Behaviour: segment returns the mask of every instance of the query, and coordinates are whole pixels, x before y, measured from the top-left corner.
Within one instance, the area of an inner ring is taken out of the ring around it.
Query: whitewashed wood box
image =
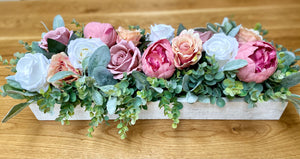
[[[271,100],[267,102],[261,102],[257,103],[257,107],[252,108],[248,108],[248,104],[243,101],[243,99],[234,99],[227,102],[225,106],[221,108],[215,105],[207,103],[202,103],[198,102],[191,104],[183,102],[183,109],[181,110],[180,119],[199,119],[222,120],[279,120],[286,107],[288,102],[284,102]],[[148,102],[148,110],[142,110],[139,115],[139,119],[168,119],[168,117],[164,116],[163,109],[158,108],[158,102]],[[58,117],[60,109],[60,105],[55,105],[54,111],[50,113],[44,113],[40,111],[38,106],[34,103],[29,106],[32,111],[38,120],[54,120]],[[78,106],[74,109],[75,113],[69,120],[91,120],[89,113],[84,111],[84,108]],[[115,115],[110,115],[109,118],[111,119],[115,119],[118,117]]]

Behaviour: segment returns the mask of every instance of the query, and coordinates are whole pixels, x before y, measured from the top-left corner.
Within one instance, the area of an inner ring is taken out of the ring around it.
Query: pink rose
[[[127,42],[126,40],[121,40],[121,42],[115,45],[110,48],[111,56],[111,60],[109,64],[108,65],[108,70],[113,74],[115,79],[122,79],[123,77],[123,72],[127,72],[127,74],[131,74],[133,70],[134,71],[140,71],[141,69],[141,54],[138,48],[134,45],[132,41]]]
[[[174,56],[170,42],[166,39],[162,39],[152,44],[145,50],[143,55],[142,58],[142,68],[144,73],[148,76],[153,77],[162,78],[166,79],[171,77],[173,74],[175,70],[174,60]]]
[[[68,56],[63,52],[61,52],[61,53],[53,55],[51,59],[51,62],[48,71],[47,81],[49,81],[50,78],[58,72],[63,71],[71,71],[78,75],[73,75],[66,77],[63,79],[56,81],[52,83],[54,86],[58,88],[61,87],[63,81],[67,82],[65,83],[70,83],[77,80],[80,74],[81,74],[80,71],[74,68],[71,63]]]
[[[180,34],[179,36],[175,37],[172,41],[172,49],[175,56],[174,58],[175,60],[175,65],[178,69],[182,69],[188,67],[197,63],[200,59],[202,55],[202,41],[200,38],[199,34],[194,32],[195,31],[191,29],[189,30],[183,30]]]
[[[141,32],[140,34],[140,30],[127,30],[121,27],[120,26],[117,30],[118,34],[117,41],[117,43],[121,42],[121,40],[132,41],[135,46],[137,46],[140,42],[139,43],[141,36],[142,38]]]
[[[99,38],[109,47],[113,46],[116,42],[117,34],[115,30],[112,25],[108,23],[91,22],[87,24],[84,29],[84,34],[85,38]]]
[[[202,44],[203,44],[212,37],[214,33],[211,31],[206,31],[204,32],[194,31],[199,34],[201,41],[202,39]]]
[[[237,35],[235,36],[237,40],[240,43],[238,44],[242,44],[248,42],[260,41],[264,39],[261,37],[263,36],[259,35],[259,32],[252,29],[248,29],[243,27],[241,27]]]
[[[242,59],[247,60],[248,64],[248,65],[240,69],[238,73],[237,72],[237,77],[242,81],[247,82],[251,82],[253,81],[257,83],[260,83],[264,81],[270,77],[275,71],[277,67],[278,62],[277,60],[276,49],[270,44],[266,42],[262,41],[256,41],[254,42],[248,42],[241,45],[238,52],[237,56],[234,58],[238,59]]]
[[[42,48],[46,50],[48,49],[48,46],[47,39],[49,39],[49,38],[57,41],[65,45],[67,45],[71,36],[73,32],[74,31],[69,31],[67,28],[63,27],[59,27],[54,30],[52,30],[45,34],[39,45]]]

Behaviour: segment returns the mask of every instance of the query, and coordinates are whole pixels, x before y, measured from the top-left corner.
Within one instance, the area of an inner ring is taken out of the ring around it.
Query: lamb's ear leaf
[[[108,47],[109,46],[103,45],[101,46],[95,50],[93,54],[91,56],[88,63],[88,74],[91,75],[92,75],[95,68],[99,66],[102,66],[106,68],[111,59],[110,51]]]
[[[282,86],[288,88],[292,87],[300,83],[300,72],[295,72],[297,73],[293,73],[283,79],[281,83]]]
[[[13,107],[3,119],[2,122],[3,123],[7,122],[7,121],[19,113],[25,108],[32,103],[30,102],[24,102],[26,103],[21,103],[14,106]]]
[[[53,21],[53,30],[57,29],[55,28],[64,27],[65,26],[64,21],[61,15],[56,15]]]

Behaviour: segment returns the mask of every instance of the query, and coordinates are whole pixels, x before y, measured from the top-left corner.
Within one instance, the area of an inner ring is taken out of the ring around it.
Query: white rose
[[[228,36],[227,36],[223,33],[218,33],[216,34],[215,34],[207,41],[203,44],[203,48],[208,56],[212,56],[214,55],[221,69],[228,61],[234,60],[234,59],[238,52],[238,45],[239,45],[237,41],[234,37]]]
[[[150,27],[151,33],[149,36],[148,40],[152,42],[155,42],[161,39],[167,39],[171,42],[174,37],[174,33],[175,29],[173,28],[171,27],[173,26],[162,24],[158,24],[160,25],[155,25]]]
[[[79,38],[71,41],[70,42],[68,46],[68,53],[69,59],[72,65],[76,68],[82,69],[82,62],[85,57],[91,56],[96,49],[103,45],[106,45],[98,38],[87,39],[83,38]]]
[[[31,92],[40,92],[41,88],[45,93],[48,90],[49,84],[47,81],[48,68],[50,63],[49,61],[43,54],[39,53],[34,54],[28,53],[30,54],[27,54],[18,61],[16,68],[17,72],[14,77],[16,81],[20,83],[21,87]]]

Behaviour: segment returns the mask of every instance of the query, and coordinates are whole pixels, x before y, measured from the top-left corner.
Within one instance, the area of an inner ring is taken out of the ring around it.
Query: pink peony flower
[[[175,56],[174,58],[175,60],[175,65],[178,69],[182,69],[188,67],[197,63],[200,59],[202,55],[202,41],[200,38],[199,34],[194,32],[195,31],[191,29],[189,30],[183,30],[180,34],[179,36],[175,37],[172,41],[172,49]]]
[[[243,27],[241,27],[237,35],[235,36],[240,45],[244,43],[249,42],[259,41],[263,40],[262,36],[258,34],[260,33],[259,32],[252,29],[248,29]]]
[[[174,59],[174,55],[172,51],[172,48],[169,41],[166,39],[162,39],[152,44],[145,50],[143,55],[142,58],[142,68],[144,73],[148,76],[153,77],[162,78],[166,79],[172,76],[175,70]]]
[[[71,36],[73,32],[74,31],[70,31],[66,28],[64,27],[60,27],[53,30],[52,30],[45,34],[39,45],[42,48],[46,50],[48,49],[48,45],[47,40],[49,38],[57,41],[65,45],[67,45]]]
[[[121,27],[120,26],[117,30],[118,34],[117,41],[117,43],[121,42],[121,40],[132,41],[135,46],[136,46],[141,42],[139,42],[141,38],[142,37],[141,32],[140,30],[127,30]]]
[[[58,88],[61,86],[63,81],[67,82],[65,83],[70,83],[77,80],[78,79],[80,74],[81,74],[80,71],[74,68],[71,63],[68,56],[63,52],[60,53],[52,56],[50,65],[48,71],[47,81],[49,81],[50,78],[58,72],[63,71],[71,71],[78,75],[73,75],[66,77],[63,79],[54,82],[51,84]]]
[[[132,41],[127,42],[126,40],[122,40],[117,44],[115,45],[110,48],[111,56],[111,60],[109,64],[108,65],[108,70],[113,74],[115,79],[122,79],[123,77],[123,72],[127,72],[127,74],[131,74],[133,70],[134,71],[140,71],[141,69],[141,54],[138,48],[134,45]]]
[[[257,83],[260,83],[264,81],[275,72],[278,63],[277,59],[276,50],[272,45],[266,42],[262,41],[256,41],[254,42],[248,42],[241,45],[238,52],[237,56],[234,58],[238,59],[242,59],[247,60],[248,64],[248,65],[240,69],[238,73],[237,72],[237,77],[242,81],[247,82],[251,82],[253,81]]]
[[[100,38],[101,42],[102,41],[109,47],[113,46],[116,42],[117,36],[117,34],[115,30],[112,25],[108,23],[91,22],[87,24],[84,29],[84,34],[85,38]]]

